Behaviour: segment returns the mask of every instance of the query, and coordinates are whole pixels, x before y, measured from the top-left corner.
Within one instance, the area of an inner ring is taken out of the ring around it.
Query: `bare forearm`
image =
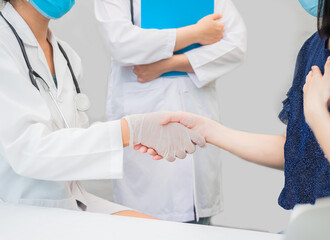
[[[198,43],[198,33],[195,25],[190,25],[190,26],[179,28],[177,30],[176,44],[175,45],[174,52],[178,51],[189,46],[193,44]]]
[[[221,40],[223,32],[224,25],[220,22],[216,22],[223,16],[220,14],[212,14],[203,18],[196,24],[185,27],[179,28],[177,30],[176,44],[174,50],[175,52],[193,44],[198,43],[202,45],[209,45],[217,42]]]
[[[128,217],[141,218],[157,220],[157,219],[152,217],[139,212],[130,210],[125,210],[127,211],[123,211],[112,214],[112,215]]]
[[[178,54],[180,55],[175,55],[169,59],[165,60],[165,65],[167,65],[167,70],[170,71],[177,71],[182,72],[193,73],[194,71],[189,61],[189,60],[185,54]]]
[[[234,154],[241,158],[254,163],[265,166],[277,169],[284,170],[284,152],[285,136],[277,136],[256,134],[239,131],[228,128],[223,126],[219,124],[215,124],[211,129],[209,136],[207,138],[208,142]]]

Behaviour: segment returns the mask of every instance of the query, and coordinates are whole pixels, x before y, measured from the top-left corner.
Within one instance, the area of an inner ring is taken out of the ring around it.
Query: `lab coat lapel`
[[[32,65],[32,68],[40,74],[51,88],[54,93],[55,89],[55,85],[51,75],[47,61],[43,52],[38,42],[29,26],[14,8],[10,3],[7,3],[2,11],[1,11],[7,20],[15,29],[19,36],[22,40],[26,49],[29,48],[34,48],[39,58],[41,65],[33,63],[33,58],[29,57]],[[52,37],[50,30],[48,34],[49,39],[53,46],[54,52],[55,57],[56,48],[54,50],[54,45],[51,41]],[[56,67],[56,59],[54,58],[55,69]],[[56,46],[57,48],[57,42]]]
[[[69,69],[67,63],[67,62],[63,55],[58,46],[58,43],[55,37],[53,37],[52,33],[49,29],[48,39],[52,45],[53,49],[53,56],[57,81],[58,88],[57,89],[57,96],[60,96],[61,92],[62,94],[63,87],[65,83],[64,81],[66,81],[66,74],[68,74]]]

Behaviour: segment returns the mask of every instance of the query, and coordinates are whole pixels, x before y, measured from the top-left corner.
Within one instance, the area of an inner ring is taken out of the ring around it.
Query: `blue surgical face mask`
[[[305,10],[310,14],[315,17],[317,17],[318,13],[318,2],[320,1],[316,0],[299,0],[300,3]]]
[[[60,18],[66,14],[72,8],[75,3],[75,0],[28,0],[41,14],[47,18],[52,19],[56,19]]]

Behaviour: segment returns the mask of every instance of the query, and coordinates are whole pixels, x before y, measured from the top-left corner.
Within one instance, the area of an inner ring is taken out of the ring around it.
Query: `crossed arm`
[[[220,12],[224,15],[218,14],[212,14],[202,19],[197,23],[193,25],[176,29],[165,29],[161,30],[153,29],[143,29],[132,24],[130,18],[129,1],[122,1],[118,0],[114,1],[96,0],[95,5],[96,17],[100,24],[106,42],[114,60],[123,66],[135,66],[134,71],[140,82],[144,82],[151,81],[166,72],[171,71],[178,71],[187,72],[197,87],[202,87],[236,68],[244,58],[245,55],[247,42],[245,25],[238,11],[230,0],[226,0],[216,1],[215,8],[215,12]],[[194,43],[198,43],[204,46],[197,49],[192,50],[180,56],[174,56],[174,52],[184,48]],[[210,71],[210,69],[217,69],[217,71]]]
[[[176,42],[174,52],[178,51],[184,48],[193,44],[198,43],[202,45],[211,45],[221,40],[223,35],[223,31],[224,25],[216,20],[222,19],[222,15],[218,14],[212,14],[201,19],[197,24],[177,29]],[[176,71],[190,73],[194,73],[194,70],[188,58],[185,54],[177,54],[179,55],[174,55],[169,58],[154,62],[154,63],[139,65],[135,65],[133,71],[138,77],[138,82],[142,83],[151,81],[157,78],[163,74],[167,72]]]
[[[216,1],[215,11],[224,14],[219,21],[220,15],[211,15],[204,18],[199,21],[194,28],[203,34],[199,36],[205,36],[204,40],[197,42],[204,46],[179,55],[175,54],[168,58],[157,61],[147,64],[135,64],[134,71],[140,83],[151,81],[157,78],[166,72],[173,71],[186,72],[197,87],[200,88],[219,78],[237,67],[242,61],[245,55],[247,42],[245,25],[240,15],[231,1],[225,0],[220,1]],[[191,39],[188,35],[194,35],[194,31],[187,31],[186,36]],[[177,40],[180,37],[178,33]],[[174,52],[179,50],[175,48]]]

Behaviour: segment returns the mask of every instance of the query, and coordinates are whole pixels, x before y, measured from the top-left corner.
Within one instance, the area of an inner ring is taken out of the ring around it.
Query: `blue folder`
[[[141,27],[145,29],[164,29],[177,28],[184,27],[190,25],[195,24],[202,18],[210,14],[214,13],[214,0],[141,0]],[[176,54],[181,54],[188,51],[201,46],[199,44],[195,44],[190,46],[175,53]],[[172,76],[187,75],[187,73],[181,72],[172,72],[162,75],[165,76]]]

